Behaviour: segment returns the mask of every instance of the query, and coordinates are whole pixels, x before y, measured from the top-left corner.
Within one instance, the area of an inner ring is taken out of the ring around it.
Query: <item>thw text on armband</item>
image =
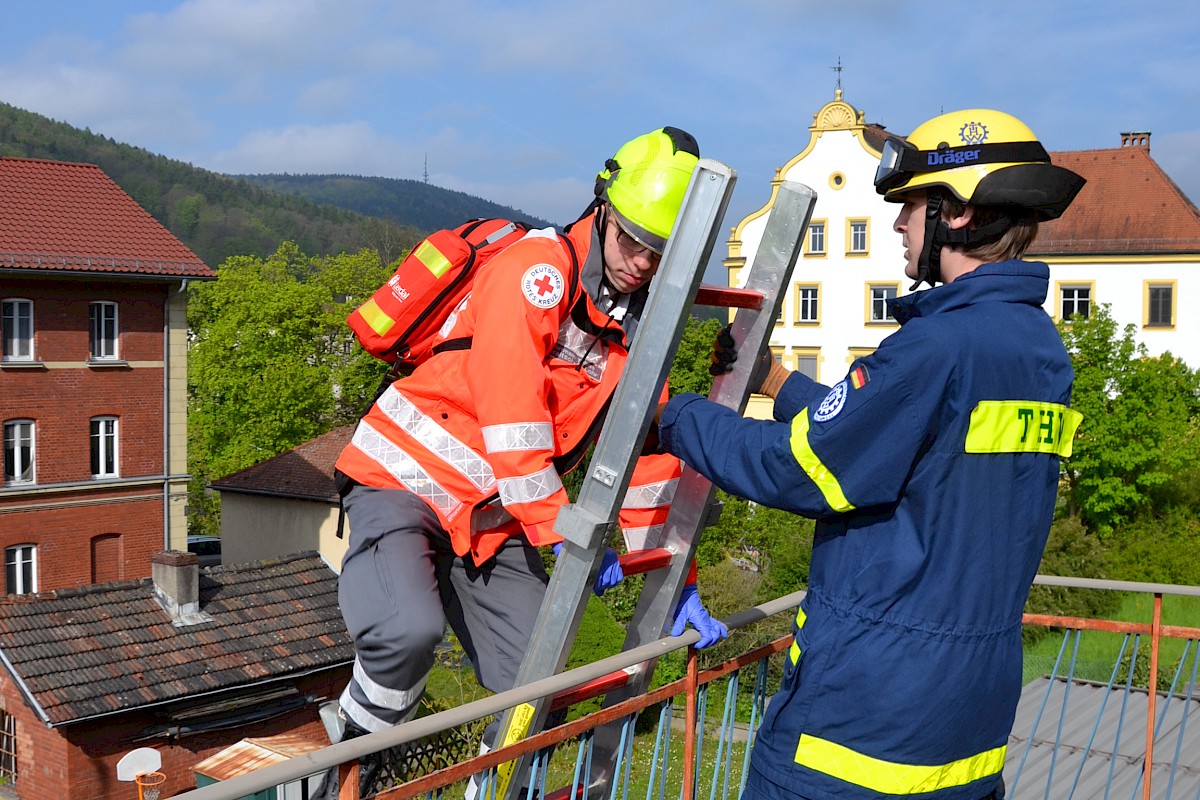
[[[1082,419],[1080,413],[1061,404],[1035,401],[1006,400],[1002,401],[982,401],[972,410],[965,445],[965,453],[1041,453],[1067,457],[1071,455],[1073,439]]]

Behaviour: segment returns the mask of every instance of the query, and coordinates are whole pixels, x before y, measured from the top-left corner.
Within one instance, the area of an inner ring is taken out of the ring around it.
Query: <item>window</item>
[[[33,361],[33,302],[25,299],[5,299],[2,304],[2,357],[4,361]]]
[[[796,323],[816,324],[820,322],[819,285],[798,285],[796,292]]]
[[[28,544],[6,547],[6,591],[10,594],[27,594],[37,592],[37,549],[35,545]]]
[[[1173,327],[1175,323],[1174,302],[1175,293],[1173,283],[1151,283],[1147,282],[1145,290],[1145,304],[1146,308],[1145,327]]]
[[[824,220],[811,222],[808,231],[807,254],[812,255],[823,255],[826,251],[826,224]]]
[[[794,350],[796,371],[815,381],[818,380],[819,348],[798,348]]]
[[[118,475],[117,444],[117,417],[97,417],[90,420],[91,473],[93,478],[113,477]]]
[[[894,284],[870,284],[868,288],[868,322],[874,323],[895,322],[887,307],[887,301],[896,298],[898,294],[898,286]]]
[[[1086,319],[1090,316],[1091,294],[1091,286],[1060,286],[1061,310],[1060,319],[1067,320],[1074,316]]]
[[[89,309],[90,323],[90,355],[93,360],[116,360],[118,356],[117,350],[118,328],[117,303],[103,301],[91,302]]]
[[[866,254],[868,251],[868,222],[865,220],[848,220],[847,235],[848,249],[847,254]]]
[[[4,464],[6,484],[16,484],[33,483],[35,478],[34,467],[35,450],[34,445],[34,423],[30,420],[11,420],[4,423]]]

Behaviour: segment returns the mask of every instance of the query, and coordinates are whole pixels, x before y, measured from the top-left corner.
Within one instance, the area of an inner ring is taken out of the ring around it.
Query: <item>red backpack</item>
[[[439,230],[415,245],[387,282],[348,316],[347,321],[364,350],[394,366],[396,372],[406,374],[434,353],[432,342],[449,315],[471,291],[477,272],[497,254],[524,236],[529,229],[528,224],[501,219],[475,219],[452,229]],[[468,339],[440,344],[437,350],[470,347]],[[569,239],[559,236],[571,253],[573,273],[578,273],[577,258]]]

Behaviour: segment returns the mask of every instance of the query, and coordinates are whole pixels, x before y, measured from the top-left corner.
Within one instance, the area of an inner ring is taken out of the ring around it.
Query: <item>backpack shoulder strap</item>
[[[570,274],[568,277],[567,312],[569,315],[578,302],[582,300],[581,267],[574,243],[566,235],[558,234],[559,241],[570,256]],[[452,339],[448,339],[434,346],[431,351],[436,354],[441,352],[465,350],[470,348],[472,344],[472,337],[460,337]]]

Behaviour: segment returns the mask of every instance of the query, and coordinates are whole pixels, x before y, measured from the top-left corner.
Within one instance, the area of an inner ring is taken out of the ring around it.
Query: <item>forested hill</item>
[[[317,203],[327,204],[366,215],[388,220],[398,220],[420,229],[431,230],[453,226],[473,217],[495,217],[524,220],[535,227],[550,227],[552,222],[525,214],[521,211],[460,192],[443,189],[417,180],[341,175],[258,174],[235,176],[276,192],[297,195]]]
[[[376,250],[389,263],[429,231],[481,216],[521,216],[519,212],[479,198],[411,181],[386,181],[382,179],[348,179],[362,188],[375,183],[415,184],[421,191],[420,199],[400,202],[401,189],[377,192],[370,213],[356,210],[366,203],[351,200],[356,192],[343,192],[317,203],[298,192],[279,192],[237,177],[218,174],[0,102],[0,155],[95,164],[210,266],[216,268],[230,255],[270,256],[284,240],[295,242],[303,252],[315,256],[357,251],[367,246]],[[426,206],[444,209],[440,216],[426,213]],[[315,177],[315,184],[346,178]],[[397,207],[385,202],[390,195]]]

